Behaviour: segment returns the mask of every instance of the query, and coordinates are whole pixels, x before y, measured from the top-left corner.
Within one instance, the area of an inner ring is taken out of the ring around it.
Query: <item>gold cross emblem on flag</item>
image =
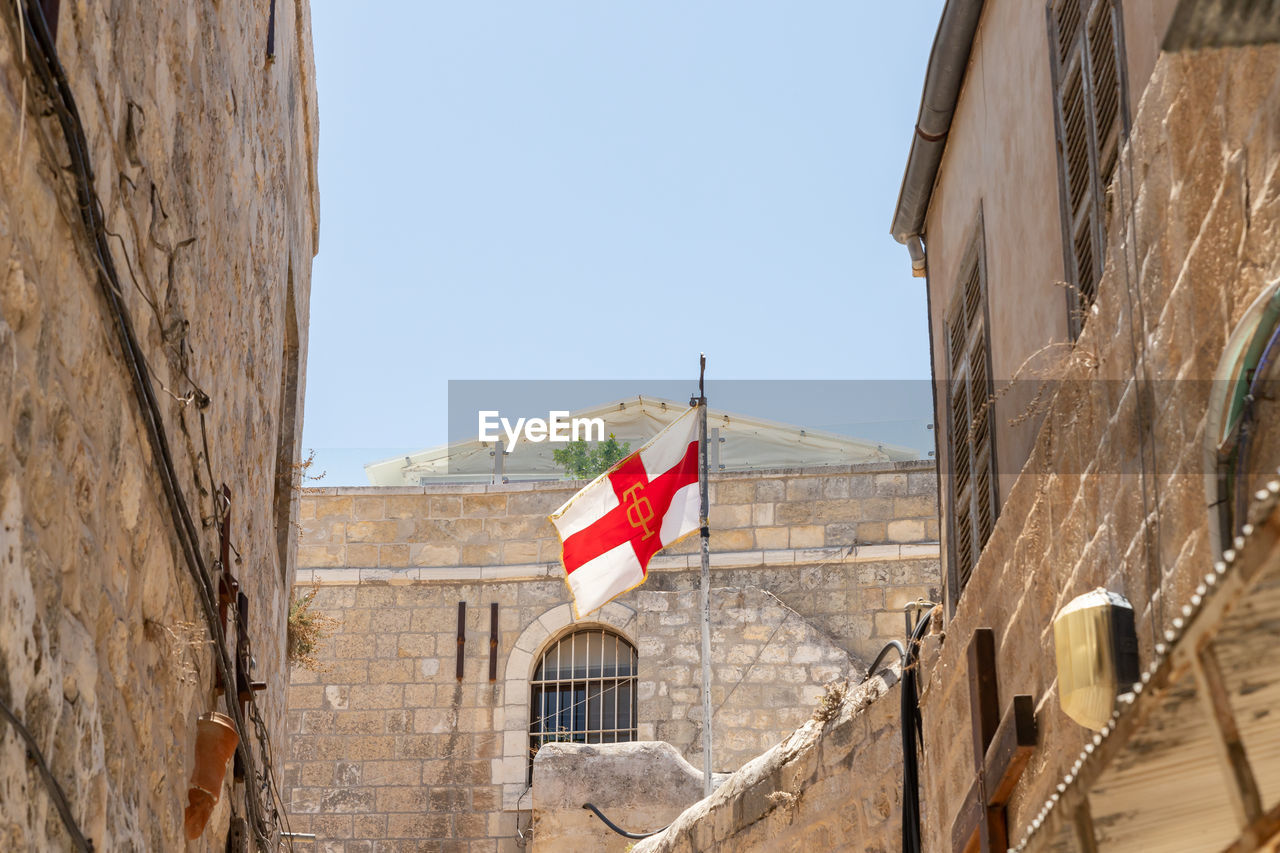
[[[642,540],[650,538],[656,532],[648,527],[648,522],[654,518],[654,511],[651,503],[648,498],[641,495],[637,497],[637,492],[644,490],[645,482],[636,482],[623,493],[624,500],[628,501],[626,508],[627,520],[633,528],[641,528],[644,532]]]

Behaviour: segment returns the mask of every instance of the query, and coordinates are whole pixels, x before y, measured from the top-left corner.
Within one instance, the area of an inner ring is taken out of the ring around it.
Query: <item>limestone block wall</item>
[[[635,843],[609,829],[596,815],[582,806],[591,802],[616,824],[635,834],[662,829],[704,796],[703,771],[688,763],[669,743],[642,741],[629,743],[593,745],[551,742],[538,751],[533,768],[533,853],[626,853]],[[723,776],[714,776],[713,784],[723,783]]]
[[[294,669],[289,696],[287,758],[284,763],[284,794],[295,830],[319,835],[315,850],[357,850],[377,840],[393,851],[426,840],[448,850],[494,849],[494,836],[515,836],[515,819],[501,825],[501,786],[493,783],[494,766],[503,756],[503,683],[488,681],[489,614],[485,587],[478,583],[393,586],[373,584],[321,586],[314,606],[341,619],[340,629],[317,655],[325,671],[317,673]],[[549,583],[507,585],[508,597],[500,611],[501,650],[509,653],[523,619],[536,618],[554,602],[556,593]],[[457,601],[468,601],[464,679],[455,679]]]
[[[758,587],[716,587],[712,591],[712,669],[713,769],[717,772],[730,772],[768,748],[807,719],[827,683],[840,678],[855,677],[866,668],[795,611],[783,605],[777,597]],[[675,592],[648,591],[636,596],[636,630],[642,667],[637,693],[641,715],[640,739],[670,742],[698,768],[703,767],[699,591]]]
[[[514,566],[559,560],[559,543],[546,517],[586,483],[555,481],[496,486],[451,484],[401,488],[371,487],[310,489],[303,507],[300,567],[403,570],[394,576],[417,579],[414,569]],[[894,543],[937,542],[936,473],[932,461],[924,461],[712,474],[710,485],[710,518],[715,552],[745,552]],[[664,554],[694,554],[699,546],[692,537]]]
[[[784,741],[731,775],[710,796],[683,812],[664,833],[637,842],[631,853],[689,853],[709,851],[757,852],[857,850],[878,853],[901,850],[901,777],[902,759],[897,680],[890,670],[861,685],[854,686],[826,720],[811,719]]]
[[[813,622],[855,656],[869,659],[880,649],[882,638],[899,636],[903,630],[902,604],[923,597],[938,600],[936,472],[931,461],[712,474],[710,488],[712,566],[719,586],[762,586]],[[552,482],[501,485],[444,485],[407,488],[370,487],[309,489],[301,504],[300,584],[315,578],[330,583],[377,580],[402,582],[560,577],[558,538],[546,517],[586,483]],[[645,589],[690,590],[688,570],[699,568],[696,536],[654,558]]]
[[[1033,452],[1011,492],[984,553],[946,628],[946,642],[926,678],[923,700],[926,810],[936,816],[925,825],[927,849],[948,848],[951,823],[973,778],[966,646],[976,626],[996,629],[1000,697],[1029,692],[1037,699],[1040,743],[1009,806],[1011,838],[1018,839],[1091,734],[1062,715],[1057,699],[1051,618],[1066,601],[1099,585],[1124,594],[1136,606],[1141,660],[1150,661],[1157,640],[1213,562],[1203,462],[1209,383],[1222,357],[1224,344],[1247,307],[1280,273],[1280,46],[1162,54],[1135,114],[1134,128],[1109,195],[1114,209],[1106,269],[1096,303],[1047,409]],[[1144,360],[1148,391],[1134,382],[1134,348]],[[1143,446],[1148,454],[1147,475],[1139,473]]]
[[[904,606],[921,598],[940,601],[938,545],[926,544],[909,545],[872,545],[853,549],[834,547],[798,550],[794,555],[796,562],[787,562],[788,551],[776,554],[781,562],[756,565],[732,565],[727,556],[712,565],[713,587],[763,589],[857,660],[869,663],[888,639],[901,638],[905,633]],[[699,588],[700,576],[695,571],[652,570],[644,590],[685,593],[684,601]],[[680,621],[681,615],[671,615],[668,620]],[[691,611],[684,611],[685,617],[693,621]]]
[[[700,630],[696,621],[697,593],[643,592],[630,604],[616,603],[575,624],[560,579],[495,582],[320,585],[314,606],[342,620],[340,628],[317,655],[324,671],[294,670],[288,709],[288,756],[284,764],[284,793],[295,830],[314,833],[337,850],[359,850],[359,842],[449,842],[471,850],[513,849],[517,828],[527,828],[530,805],[529,679],[539,651],[574,625],[611,627],[637,647],[639,662],[636,690],[639,739],[667,741],[701,769]],[[717,770],[733,770],[780,740],[810,716],[828,680],[859,676],[864,668],[836,644],[762,589],[714,588],[713,593],[713,731]],[[489,681],[490,603],[499,602],[498,680]],[[467,601],[463,679],[456,679],[458,601]]]
[[[528,483],[497,487],[467,486],[315,490],[303,497],[299,583],[317,585],[316,607],[342,621],[336,635],[319,651],[323,672],[293,671],[290,698],[286,796],[295,828],[317,833],[317,849],[356,851],[377,840],[393,850],[428,840],[450,850],[512,850],[530,822],[529,679],[541,651],[575,625],[547,514],[572,495],[578,484]],[[937,544],[859,540],[857,528],[883,537],[928,535],[933,519],[911,515],[934,502],[933,472],[926,464],[736,474],[715,480],[713,514],[725,527],[713,529],[713,730],[717,770],[732,771],[781,740],[810,716],[828,680],[858,676],[885,641],[903,635],[902,603],[939,594]],[[698,557],[678,552],[655,557],[648,581],[578,624],[611,627],[638,649],[638,736],[670,743],[696,767],[701,767],[700,631],[697,619]],[[458,601],[467,601],[463,679],[456,679]],[[489,682],[490,610],[498,603],[497,680]],[[756,520],[798,547],[763,547]],[[788,496],[815,509],[814,524],[802,524],[790,507]],[[885,517],[896,505],[907,516],[905,529]]]
[[[67,796],[74,819],[97,850],[224,850],[231,800],[243,814],[243,793],[228,787],[204,837],[185,847],[183,821],[197,714],[215,708],[209,642],[124,361],[80,224],[65,142],[42,89],[24,75],[15,5],[0,10],[0,458],[0,699],[30,731]],[[284,744],[284,612],[290,590],[293,550],[288,534],[295,495],[288,485],[300,427],[311,260],[316,248],[318,198],[314,179],[316,115],[307,3],[279,4],[274,63],[266,59],[267,8],[260,4],[63,3],[55,45],[83,123],[121,291],[149,370],[177,473],[177,486],[189,504],[206,564],[219,554],[212,491],[225,481],[232,491],[231,539],[239,555],[234,566],[250,602],[251,629],[266,726],[277,744]],[[71,850],[50,794],[12,726],[0,718],[0,849]]]

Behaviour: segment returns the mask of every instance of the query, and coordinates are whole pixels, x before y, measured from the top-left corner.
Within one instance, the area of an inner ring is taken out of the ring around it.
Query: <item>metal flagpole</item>
[[[707,420],[707,401],[704,384],[706,360],[705,355],[700,353],[699,404],[699,462],[701,565],[701,620],[702,666],[703,743],[704,797],[711,795],[713,766],[712,753],[711,666],[710,578],[709,571],[709,508],[708,477],[709,455]]]

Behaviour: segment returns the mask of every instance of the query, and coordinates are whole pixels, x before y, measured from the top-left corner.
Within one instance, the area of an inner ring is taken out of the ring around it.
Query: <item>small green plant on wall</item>
[[[296,588],[291,596],[287,626],[287,658],[289,665],[317,672],[326,670],[315,657],[320,645],[333,634],[340,622],[313,609],[314,601],[319,588],[313,588],[300,596]]]
[[[567,479],[593,479],[630,454],[630,442],[619,442],[611,432],[606,441],[593,443],[580,439],[569,443],[553,451],[553,461],[563,468]]]

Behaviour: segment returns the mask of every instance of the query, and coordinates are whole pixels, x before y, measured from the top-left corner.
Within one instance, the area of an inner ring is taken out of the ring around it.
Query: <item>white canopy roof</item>
[[[907,448],[708,409],[708,428],[714,441],[710,449],[712,470],[735,471],[783,467],[807,467],[918,459],[918,452]],[[365,465],[371,485],[409,486],[446,482],[491,482],[494,470],[494,443],[471,439]],[[572,412],[570,418],[602,418],[606,431],[635,450],[688,409],[686,403],[641,396]],[[564,445],[547,442],[531,442],[522,435],[504,454],[503,473],[507,481],[550,480],[564,478],[564,470],[553,461],[553,450]]]

